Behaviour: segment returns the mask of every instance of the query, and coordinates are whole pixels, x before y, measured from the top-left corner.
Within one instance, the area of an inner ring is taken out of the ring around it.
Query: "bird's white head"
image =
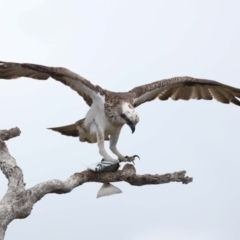
[[[137,112],[133,106],[129,103],[125,102],[122,105],[122,110],[120,115],[124,122],[125,123],[131,128],[132,132],[133,133],[134,133],[136,124],[139,122],[139,117]]]

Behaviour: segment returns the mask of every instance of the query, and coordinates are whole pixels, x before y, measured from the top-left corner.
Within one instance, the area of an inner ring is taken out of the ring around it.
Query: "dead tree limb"
[[[144,175],[138,175],[133,165],[127,163],[123,168],[123,169],[116,172],[108,172],[96,173],[89,171],[85,171],[78,173],[76,173],[69,177],[66,181],[56,180],[51,180],[38,184],[31,188],[25,190],[25,187],[22,170],[17,164],[14,158],[10,155],[7,147],[4,141],[8,140],[14,137],[19,136],[21,132],[18,128],[13,128],[9,130],[0,130],[0,168],[1,170],[8,180],[8,190],[0,202],[0,240],[3,240],[8,225],[15,219],[25,218],[29,216],[35,203],[49,193],[62,194],[70,192],[75,188],[87,182],[99,182],[103,183],[108,182],[117,182],[124,181],[135,186],[139,186],[153,184],[161,184],[173,182],[180,182],[184,184],[190,183],[193,179],[186,176],[185,177],[186,171],[181,171],[173,173],[161,175],[152,175],[148,174]]]

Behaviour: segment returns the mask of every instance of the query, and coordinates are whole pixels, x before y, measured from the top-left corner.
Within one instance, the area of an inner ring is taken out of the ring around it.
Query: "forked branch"
[[[4,239],[5,232],[9,223],[15,219],[24,218],[30,215],[32,209],[34,204],[46,195],[50,193],[62,194],[70,192],[75,188],[87,182],[99,182],[103,183],[110,182],[117,182],[124,181],[134,186],[139,186],[153,184],[163,184],[173,182],[179,182],[186,184],[192,182],[192,178],[185,176],[186,171],[182,171],[161,175],[156,174],[154,175],[147,174],[141,175],[136,174],[135,167],[131,164],[126,164],[123,169],[116,172],[108,172],[96,173],[87,170],[79,173],[75,173],[65,181],[57,180],[51,180],[38,184],[31,188],[25,189],[22,170],[17,164],[14,158],[9,153],[6,145],[4,141],[8,140],[14,137],[19,136],[21,132],[18,128],[13,128],[9,130],[0,130],[0,168],[1,170],[8,180],[8,190],[0,202],[0,240]]]

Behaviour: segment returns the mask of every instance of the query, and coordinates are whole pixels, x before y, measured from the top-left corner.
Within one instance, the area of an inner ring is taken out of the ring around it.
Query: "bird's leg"
[[[118,150],[116,146],[117,144],[120,132],[120,130],[116,133],[111,135],[110,138],[110,148],[113,153],[118,156],[119,161],[122,162],[132,162],[134,165],[134,161],[137,156],[140,159],[138,155],[130,156],[132,157],[126,156],[124,157]]]
[[[118,156],[118,158],[120,161],[125,158],[118,150],[116,146],[117,144],[120,132],[119,130],[117,133],[110,135],[110,149],[114,154]]]
[[[96,127],[97,132],[96,130],[97,142],[98,146],[100,155],[104,158],[102,159],[106,161],[110,161],[114,163],[120,162],[116,159],[113,159],[113,158],[109,156],[105,149],[104,144],[104,133],[103,129],[100,128],[98,124],[97,124],[95,120],[94,122]]]

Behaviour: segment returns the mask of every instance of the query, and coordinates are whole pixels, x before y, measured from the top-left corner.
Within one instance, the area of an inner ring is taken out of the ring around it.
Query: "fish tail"
[[[120,189],[113,185],[109,183],[104,183],[100,189],[99,190],[97,194],[97,198],[105,196],[108,196],[120,193],[122,193],[122,191]]]

